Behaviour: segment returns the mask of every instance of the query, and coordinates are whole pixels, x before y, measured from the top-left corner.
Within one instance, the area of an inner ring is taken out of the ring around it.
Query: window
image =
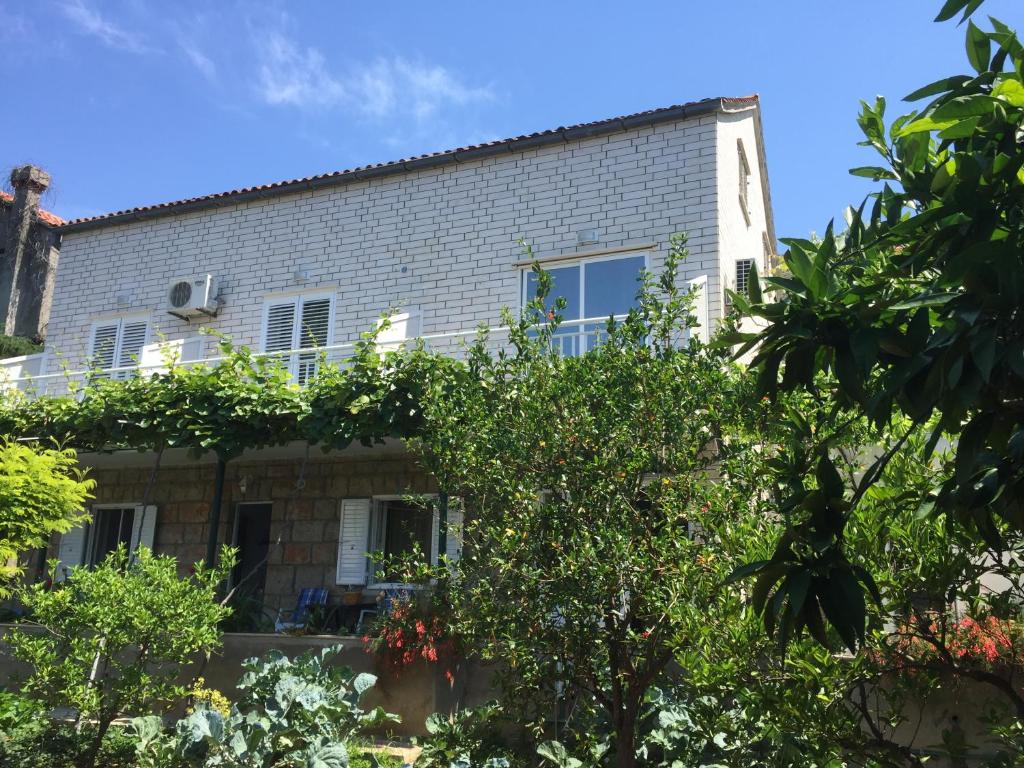
[[[134,506],[125,508],[105,508],[96,510],[93,520],[89,527],[85,556],[83,561],[85,565],[94,566],[100,563],[120,545],[131,547],[131,537],[135,513]]]
[[[738,164],[739,198],[742,212],[748,225],[750,224],[749,198],[750,170],[743,145],[742,140],[737,140],[738,158]]]
[[[735,289],[736,293],[745,296],[749,294],[750,282],[753,277],[754,263],[754,259],[738,259],[735,264],[736,273],[735,276]]]
[[[84,565],[91,567],[100,563],[121,544],[129,548],[140,545],[151,549],[153,545],[157,512],[155,507],[127,504],[94,506],[91,518],[84,524],[70,530],[61,536],[58,552],[60,563],[58,579],[65,579],[70,568]]]
[[[418,549],[431,564],[439,563],[439,515],[436,507],[413,503],[396,496],[390,497],[344,499],[341,504],[337,574],[337,584],[379,587],[394,583],[397,575],[384,572],[368,555],[375,554],[389,558],[409,554]],[[457,499],[449,499],[445,553],[449,562],[455,563],[461,554],[462,509]]]
[[[125,379],[135,375],[136,371],[126,370],[116,370],[111,372],[110,369],[130,368],[139,365],[139,358],[148,339],[149,323],[146,317],[124,317],[95,323],[92,328],[89,357],[91,367],[97,369],[94,378],[106,378]]]
[[[762,235],[763,249],[763,264],[766,271],[773,269],[775,265],[775,260],[774,249],[769,240],[767,233],[763,231]]]
[[[546,300],[545,312],[552,311],[556,298],[563,297],[567,306],[561,311],[562,321],[554,340],[562,354],[578,355],[592,348],[598,339],[607,318],[612,315],[620,316],[637,306],[637,294],[640,288],[641,271],[646,267],[646,255],[629,254],[624,256],[602,257],[546,268],[553,281],[552,290]],[[536,275],[528,270],[523,273],[522,288],[524,305],[535,297],[537,286]]]
[[[409,556],[418,551],[422,560],[436,561],[435,515],[432,510],[400,500],[378,500],[371,524],[370,552],[380,553],[381,559],[386,560],[397,557]],[[383,571],[382,566],[374,564],[373,582],[394,583],[398,581],[397,575]]]
[[[333,297],[323,294],[294,296],[282,299],[266,300],[264,315],[262,348],[264,352],[281,353],[302,349],[310,351],[288,355],[283,359],[295,380],[300,384],[304,384],[316,373],[321,355],[314,349],[328,346],[331,342],[333,319]]]

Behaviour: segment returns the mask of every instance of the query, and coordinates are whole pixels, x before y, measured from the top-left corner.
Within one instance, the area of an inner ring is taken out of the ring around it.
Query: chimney
[[[34,271],[33,257],[37,248],[31,231],[38,214],[41,194],[48,188],[51,180],[50,175],[41,169],[30,164],[14,168],[10,178],[14,193],[8,216],[5,249],[0,259],[0,321],[4,322],[3,333],[10,335],[34,335],[38,330],[38,317],[35,323],[37,329],[25,328],[26,323],[19,318],[19,303],[25,299],[20,288],[29,269]]]

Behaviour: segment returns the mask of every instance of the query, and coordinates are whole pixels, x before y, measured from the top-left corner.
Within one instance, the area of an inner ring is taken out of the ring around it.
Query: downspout
[[[214,568],[216,560],[218,537],[223,491],[225,479],[227,461],[218,454],[213,497],[211,503],[209,522],[210,528],[208,536],[207,550],[205,562],[207,568]]]

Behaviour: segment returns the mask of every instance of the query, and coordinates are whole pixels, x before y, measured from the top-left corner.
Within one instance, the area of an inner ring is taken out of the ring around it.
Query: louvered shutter
[[[59,563],[56,575],[56,581],[64,581],[72,568],[80,566],[84,559],[88,528],[88,524],[82,524],[62,534],[58,547],[58,556]]]
[[[710,320],[707,290],[707,275],[702,275],[690,281],[690,291],[694,295],[693,314],[699,327],[693,330],[694,335],[706,344],[710,338]]]
[[[290,301],[272,304],[268,307],[264,343],[264,351],[271,352],[286,351],[293,348],[293,341],[295,333],[295,319],[296,305],[294,299]]]
[[[90,348],[90,366],[95,369],[106,370],[114,367],[118,334],[120,323],[116,321],[111,323],[94,326]]]
[[[362,585],[366,583],[368,562],[367,553],[369,541],[371,502],[368,498],[343,499],[341,503],[336,579],[336,583],[342,585]]]
[[[451,499],[449,504],[447,533],[446,540],[446,556],[450,564],[457,563],[461,556],[463,544],[463,534],[464,514],[461,504],[457,499]]]
[[[331,300],[327,298],[302,300],[298,344],[299,348],[317,348],[327,346],[329,342]],[[315,352],[300,354],[296,374],[297,383],[304,384],[316,373],[319,355]]]
[[[131,547],[143,546],[152,551],[154,540],[157,511],[156,506],[135,506],[134,513],[131,540]]]
[[[266,312],[263,346],[263,352],[284,352],[294,348],[296,309],[296,301],[293,299],[279,302],[268,305]],[[278,355],[274,358],[282,365],[292,371],[292,360],[290,356]]]
[[[131,321],[121,321],[120,337],[118,346],[116,368],[126,368],[138,365],[145,345],[148,333],[148,322],[144,320],[135,320]],[[126,378],[135,375],[135,371],[119,371],[115,374],[115,378]]]

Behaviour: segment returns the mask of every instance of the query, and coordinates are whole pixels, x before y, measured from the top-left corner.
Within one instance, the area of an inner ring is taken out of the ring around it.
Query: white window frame
[[[643,270],[650,270],[651,251],[647,248],[630,251],[625,251],[608,254],[589,256],[582,254],[578,257],[561,259],[547,263],[541,261],[540,266],[546,270],[560,269],[567,267],[579,266],[579,280],[580,320],[598,321],[607,319],[607,317],[589,317],[585,311],[585,277],[587,264],[643,257]],[[528,265],[520,268],[520,311],[524,310],[528,302],[534,298],[528,293],[529,277],[533,267]],[[576,320],[567,320],[559,327],[564,328],[575,328],[579,336],[585,332],[585,326]],[[555,298],[559,295],[556,291],[550,298]],[[638,280],[636,287],[637,292],[641,286]]]
[[[301,325],[302,305],[307,302],[327,299],[329,301],[327,339],[324,346],[328,347],[333,344],[336,309],[336,293],[329,291],[305,291],[282,294],[272,294],[264,296],[259,349],[262,353],[266,353],[266,346],[270,311],[271,307],[292,302],[295,308],[291,347],[290,352],[300,349],[302,329]],[[286,366],[292,378],[297,380],[298,376],[299,355],[292,353],[287,354],[280,351],[274,351],[273,357],[286,360]]]
[[[751,213],[749,207],[750,183],[751,171],[744,145],[742,139],[737,139],[738,167],[738,190],[740,206],[747,226],[749,227],[751,223]]]
[[[756,268],[756,259],[750,258],[739,258],[734,260],[734,273],[733,277],[734,289],[736,293],[745,296],[749,296],[750,287]],[[746,283],[745,289],[741,290],[740,285],[740,267],[743,263],[749,265],[747,273],[745,277]]]
[[[372,546],[375,533],[380,530],[385,511],[384,503],[391,501],[407,501],[408,495],[395,494],[393,495],[378,495],[370,497],[370,521],[367,544],[367,552],[370,556],[369,561],[366,588],[375,590],[394,589],[421,590],[429,586],[422,584],[411,584],[400,582],[390,582],[376,581],[377,566],[371,558],[375,551]],[[436,566],[439,560],[437,527],[439,523],[439,512],[433,504],[431,528],[432,532],[430,547],[430,566]],[[438,494],[418,494],[419,498],[434,500],[438,499]]]
[[[96,332],[99,327],[117,324],[117,328],[112,359],[112,368],[118,368],[118,361],[121,356],[124,331],[124,326],[129,323],[145,321],[146,329],[144,340],[134,364],[135,369],[140,367],[143,349],[150,344],[153,330],[150,313],[132,313],[96,319],[91,323],[89,331],[89,345],[87,359],[91,367],[94,362],[95,354]],[[131,371],[118,371],[108,374],[110,378],[119,379],[129,378]]]
[[[112,510],[131,510],[133,515],[132,524],[129,531],[129,540],[128,544],[129,552],[135,551],[133,538],[136,525],[136,520],[140,513],[140,505],[136,504],[105,504],[93,505],[90,510],[91,515],[86,524],[85,544],[82,565],[93,568],[100,563],[93,561],[93,549],[95,545],[95,534],[96,520],[101,512]]]

